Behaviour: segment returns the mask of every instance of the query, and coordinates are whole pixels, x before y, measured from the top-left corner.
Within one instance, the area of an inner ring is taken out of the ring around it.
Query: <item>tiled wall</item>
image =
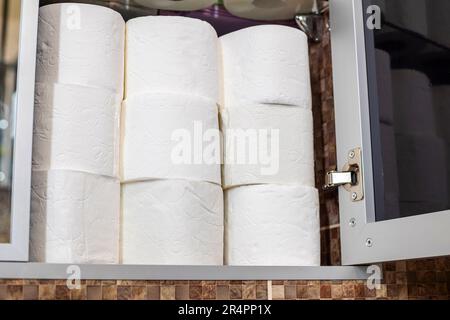
[[[158,299],[323,299],[448,299],[450,291],[450,257],[444,258],[384,263],[384,279],[379,290],[369,290],[363,281],[82,281],[80,290],[69,290],[64,280],[58,281],[38,280],[0,280],[0,299]],[[315,120],[316,174],[317,187],[324,185],[324,172],[336,168],[336,152],[332,82],[330,40],[327,32],[321,44],[312,44],[310,49],[313,98],[313,108]],[[339,222],[337,192],[321,192],[321,226],[322,264],[327,265],[340,265]]]

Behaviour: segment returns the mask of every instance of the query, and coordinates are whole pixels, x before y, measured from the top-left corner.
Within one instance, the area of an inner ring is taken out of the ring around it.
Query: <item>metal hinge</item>
[[[342,171],[330,171],[326,173],[325,180],[324,190],[334,189],[342,185],[346,191],[350,192],[352,201],[361,201],[364,197],[363,186],[362,163],[361,148],[355,148],[348,153],[348,161],[343,167]]]

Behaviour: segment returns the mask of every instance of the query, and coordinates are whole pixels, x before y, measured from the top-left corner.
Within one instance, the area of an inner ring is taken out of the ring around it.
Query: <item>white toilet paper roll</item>
[[[206,181],[221,185],[221,160],[220,137],[217,106],[213,101],[193,96],[164,94],[137,95],[124,102],[122,162],[122,180],[126,182],[150,179],[184,179],[198,181]]]
[[[30,235],[30,260],[34,262],[57,263],[118,263],[119,252],[120,185],[118,179],[72,171],[34,171],[32,181],[31,224]]]
[[[435,117],[437,121],[438,132],[440,136],[444,138],[450,144],[450,127],[448,121],[450,118],[450,85],[442,85],[440,86],[433,86],[432,90],[433,94],[433,102]]]
[[[385,217],[399,217],[400,210],[399,203],[399,194],[398,167],[396,144],[394,128],[391,125],[381,124],[380,128],[381,136],[382,155],[383,165],[384,203]]]
[[[306,108],[311,108],[311,94],[308,44],[306,35],[298,29],[284,26],[264,25],[244,29],[222,36],[219,40],[222,49],[223,63],[223,94],[221,105],[227,108],[246,106],[256,104],[279,104],[299,106]]]
[[[151,16],[132,19],[127,24],[127,49],[126,96],[130,97],[137,94],[159,92],[165,92],[196,95],[217,101],[219,84],[218,68],[219,60],[217,35],[212,26],[207,23],[197,19],[169,16]]]
[[[447,204],[448,190],[448,184],[446,175],[448,163],[447,162],[445,142],[440,138],[431,136],[409,135],[396,135],[397,156],[399,165],[398,168],[399,174],[400,202],[420,202],[439,203],[445,205]]]
[[[216,3],[216,0],[134,0],[135,3],[145,7],[156,9],[164,10],[185,11],[192,11],[199,10],[207,8]]]
[[[221,187],[216,185],[202,182],[192,182],[181,180],[156,180],[122,185],[122,264],[178,265],[223,265],[223,195]]]
[[[382,50],[376,49],[375,51],[376,57],[377,79],[379,108],[379,114],[381,122],[387,124],[392,125],[394,121],[394,116],[393,97],[392,90],[391,67],[391,61],[390,56],[387,52]]]
[[[314,0],[224,0],[224,5],[229,12],[234,15],[243,18],[258,20],[265,20],[269,21],[274,20],[285,20],[294,19],[295,15],[302,12],[309,13],[313,11],[314,7]]]
[[[87,87],[68,85],[47,85],[37,84],[35,94],[34,144],[33,149],[33,170],[73,170],[115,177],[119,176],[119,160],[120,126],[119,120],[121,97],[111,91]]]
[[[234,188],[225,192],[226,221],[225,226],[225,264],[230,265],[277,266],[320,266],[320,234],[318,193],[316,189],[302,186],[291,186],[259,185]]]
[[[418,71],[406,69],[394,70],[392,73],[392,87],[394,106],[394,125],[396,133],[403,134],[413,134],[436,135],[436,123],[432,105],[433,101],[430,81],[426,75]]]
[[[36,82],[50,83],[76,84],[108,89],[112,90],[122,96],[123,88],[125,23],[119,12],[100,6],[84,4],[65,3],[48,5],[41,8],[39,15],[39,25]]]
[[[237,108],[222,108],[221,113],[222,129],[224,133],[224,188],[245,185],[269,183],[278,184],[300,184],[313,187],[315,183],[314,174],[314,156],[313,119],[311,110],[288,106],[262,105],[253,107]]]
[[[431,39],[445,46],[450,47],[450,33],[448,32],[450,29],[450,21],[449,17],[450,7],[450,1],[446,0],[434,0],[432,1],[427,1],[428,17],[429,35]]]

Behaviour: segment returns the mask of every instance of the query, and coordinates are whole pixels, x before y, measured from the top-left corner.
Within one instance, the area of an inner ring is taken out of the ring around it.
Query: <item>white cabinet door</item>
[[[354,195],[343,188],[339,192],[342,248],[342,260],[344,264],[358,264],[446,255],[450,255],[450,32],[450,8],[448,0],[332,0],[330,3],[338,164],[340,169],[349,161],[355,163],[354,154],[349,152],[360,147],[361,154],[359,183],[362,189]]]
[[[0,261],[28,261],[29,226],[30,187],[32,140],[35,64],[39,0],[1,0],[0,5],[0,23],[2,28],[0,66],[0,220]]]

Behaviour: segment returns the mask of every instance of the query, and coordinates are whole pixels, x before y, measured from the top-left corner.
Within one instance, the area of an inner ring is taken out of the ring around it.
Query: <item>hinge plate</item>
[[[348,156],[348,162],[344,166],[341,171],[331,171],[326,173],[325,179],[325,183],[324,190],[333,189],[342,186],[350,193],[350,197],[353,202],[360,201],[364,198],[363,186],[362,163],[362,156],[360,148],[356,148],[349,151]]]

